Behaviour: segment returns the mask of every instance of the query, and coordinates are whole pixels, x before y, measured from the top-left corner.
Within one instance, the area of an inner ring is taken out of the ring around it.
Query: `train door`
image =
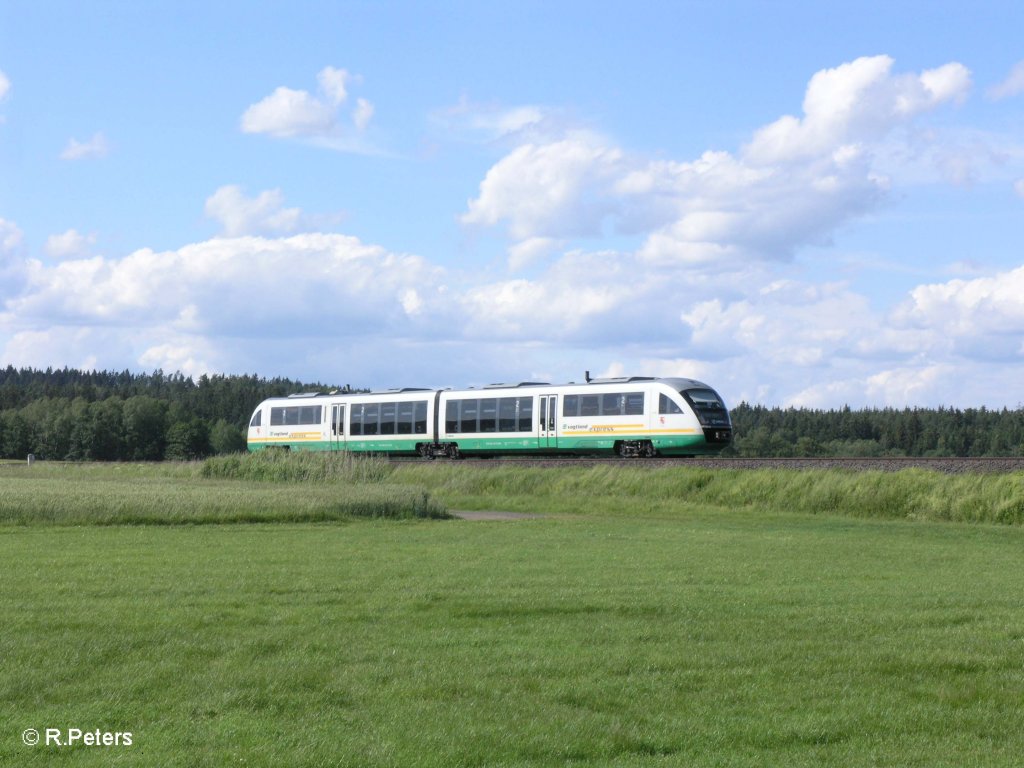
[[[552,449],[557,448],[557,437],[556,433],[557,417],[557,394],[548,396],[540,396],[538,427],[538,448],[543,449]]]
[[[332,409],[330,442],[332,451],[345,450],[345,445],[344,425],[345,419],[345,412],[346,408],[344,404],[333,404]]]

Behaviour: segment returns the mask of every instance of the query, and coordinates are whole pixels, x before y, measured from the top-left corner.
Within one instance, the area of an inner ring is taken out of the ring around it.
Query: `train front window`
[[[729,416],[724,404],[719,396],[711,389],[687,389],[680,392],[693,409],[702,425],[709,426],[730,426]]]

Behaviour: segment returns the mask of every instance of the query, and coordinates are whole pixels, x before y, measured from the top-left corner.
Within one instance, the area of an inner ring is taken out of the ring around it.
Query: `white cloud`
[[[246,197],[242,188],[236,185],[224,185],[205,201],[205,215],[220,222],[226,236],[233,237],[241,235],[256,234],[286,233],[295,231],[299,225],[302,214],[298,208],[283,208],[283,195],[279,189],[262,191],[256,198]]]
[[[27,286],[20,296],[7,301],[7,310],[22,321],[69,325],[117,325],[142,331],[149,328],[216,336],[226,334],[346,334],[361,333],[369,326],[379,333],[390,326],[394,332],[415,331],[418,326],[406,328],[410,288],[416,291],[422,307],[434,303],[440,272],[418,257],[394,254],[343,235],[308,234],[276,239],[253,237],[216,239],[165,252],[142,249],[117,260],[100,257],[67,260],[50,267],[34,260],[27,263]]]
[[[889,56],[861,59],[815,74],[807,87],[802,118],[786,116],[757,131],[739,154],[710,150],[692,162],[645,161],[590,133],[573,132],[556,139],[520,144],[497,162],[487,173],[461,219],[464,224],[489,227],[504,224],[511,239],[526,243],[538,238],[598,237],[613,234],[644,237],[637,254],[651,264],[718,267],[750,260],[786,260],[804,245],[826,245],[839,226],[873,209],[889,193],[891,178],[876,169],[874,151],[882,140],[917,143],[898,132],[919,115],[942,104],[962,101],[971,86],[969,70],[955,62],[918,73],[893,73]],[[973,179],[973,157],[950,153],[932,158],[949,178],[962,183]],[[509,260],[521,264],[513,245]]]
[[[375,108],[369,101],[364,98],[359,98],[355,109],[353,113],[353,122],[359,131],[364,131],[368,125],[374,114]]]
[[[463,96],[456,105],[435,111],[431,116],[432,121],[440,128],[446,139],[453,137],[463,141],[483,143],[545,143],[557,140],[565,136],[568,130],[566,117],[557,110],[537,105],[506,106],[494,103],[482,103],[474,102]]]
[[[104,157],[109,153],[109,145],[102,132],[98,132],[85,142],[79,142],[76,138],[71,138],[59,157],[64,160],[75,160]]]
[[[956,368],[948,365],[926,365],[918,367],[907,367],[881,371],[867,378],[866,394],[870,402],[892,406],[899,406],[910,403],[934,402],[937,396],[941,397],[941,384],[957,376]]]
[[[336,105],[340,105],[346,101],[348,95],[347,84],[353,77],[344,69],[339,69],[328,66],[321,70],[316,77],[321,91],[330,102]]]
[[[0,69],[0,101],[3,101],[6,97],[10,90],[11,84],[9,79],[4,72]]]
[[[991,276],[969,280],[957,279],[945,283],[922,285],[914,289],[907,300],[893,315],[897,322],[912,328],[925,328],[937,336],[950,337],[962,346],[992,351],[1020,354],[1021,341],[1024,337],[1024,266]],[[1003,337],[1004,343],[999,345],[997,337]]]
[[[63,233],[49,236],[44,244],[44,251],[50,256],[56,258],[65,258],[71,256],[78,256],[86,253],[91,245],[95,243],[95,235],[82,235],[74,229],[70,229]]]
[[[918,287],[896,313],[872,309],[867,298],[842,283],[815,283],[779,276],[776,268],[721,275],[658,267],[621,252],[571,252],[554,259],[535,277],[483,282],[469,274],[449,275],[419,257],[394,253],[343,235],[310,234],[279,238],[245,237],[215,239],[164,252],[141,250],[120,258],[69,258],[55,265],[24,261],[24,288],[6,298],[0,324],[2,360],[18,364],[158,367],[195,374],[219,370],[266,370],[267,363],[316,372],[344,370],[353,383],[402,384],[412,368],[422,384],[464,385],[485,370],[496,378],[529,378],[525,371],[547,371],[546,379],[579,378],[584,368],[607,375],[636,374],[686,376],[705,380],[732,400],[829,407],[839,405],[976,404],[965,397],[993,397],[977,385],[966,391],[962,380],[976,376],[1007,379],[1005,393],[1014,391],[1010,371],[1024,376],[1024,306],[1024,267],[994,276]],[[992,360],[993,338],[1005,339],[1000,360]],[[496,354],[480,351],[485,338]]]
[[[1014,189],[1017,195],[1023,199],[1024,199],[1024,179],[1019,179],[1014,184]]]
[[[116,258],[86,256],[88,238],[72,229],[47,241],[46,252],[64,255],[58,265],[23,259],[20,229],[0,219],[0,249],[17,281],[0,278],[0,348],[3,360],[36,365],[86,364],[156,367],[193,373],[227,369],[331,378],[340,371],[356,385],[466,385],[476,376],[580,380],[583,371],[698,377],[731,400],[817,406],[994,403],[981,382],[1000,381],[1009,394],[1024,375],[1024,267],[916,287],[894,312],[880,308],[846,282],[810,277],[822,264],[788,258],[810,244],[826,244],[838,227],[877,206],[891,187],[889,159],[927,145],[933,166],[949,137],[919,130],[914,118],[941,104],[955,104],[969,89],[969,72],[956,63],[919,73],[895,73],[888,57],[874,57],[820,72],[808,84],[803,114],[768,124],[737,152],[709,151],[690,161],[643,158],[594,133],[564,130],[540,107],[469,109],[450,119],[474,135],[513,145],[493,164],[461,217],[464,225],[503,230],[511,274],[445,271],[424,259],[336,234],[296,234],[314,223],[275,188],[250,196],[238,185],[221,186],[206,201],[205,214],[220,225],[224,236],[162,252],[144,249]],[[338,68],[319,72],[316,93],[279,88],[243,115],[253,131],[320,142],[341,141],[372,118],[373,106],[351,93],[359,80]]]
[[[1016,63],[1007,76],[1002,82],[990,88],[987,92],[989,98],[996,101],[1006,99],[1017,95],[1024,92],[1024,60]]]
[[[805,94],[803,118],[786,116],[757,131],[743,152],[746,160],[758,164],[771,164],[791,161],[796,158],[828,154],[845,145],[880,138],[897,125],[945,102],[964,100],[970,86],[970,73],[963,65],[954,62],[919,74],[891,75],[893,61],[888,55],[861,58],[832,69],[819,71],[812,77]]]
[[[102,349],[108,354],[117,347],[108,334],[81,327],[52,327],[44,330],[30,330],[18,332],[12,335],[0,352],[0,357],[5,363],[19,367],[45,368],[66,366],[88,370],[97,369],[97,357],[93,351]]]
[[[575,135],[558,142],[542,145],[527,144],[519,147],[491,168],[480,185],[480,197],[469,202],[468,210],[461,219],[465,225],[492,225],[506,220],[511,237],[517,239],[593,234],[599,231],[602,219],[615,207],[606,194],[620,173],[621,151],[604,145],[591,136]]]
[[[541,237],[533,237],[523,241],[513,244],[509,249],[508,263],[511,271],[518,271],[526,268],[540,261],[560,247],[562,241],[553,238]]]
[[[17,252],[21,245],[23,238],[23,234],[21,230],[14,222],[0,218],[0,262]]]
[[[242,117],[241,124],[242,130],[247,133],[266,133],[276,137],[289,137],[329,133],[336,126],[336,117],[332,107],[318,100],[305,91],[299,91],[279,86],[272,94],[248,108]]]
[[[217,372],[218,368],[203,358],[211,354],[209,346],[204,340],[191,337],[187,337],[175,343],[163,343],[145,349],[138,357],[138,362],[144,369],[151,370],[160,369],[170,372],[180,372],[188,376],[196,377]]]
[[[348,84],[359,79],[345,70],[327,66],[317,74],[319,90],[316,95],[304,90],[297,90],[282,86],[277,88],[268,96],[247,108],[240,120],[241,130],[246,133],[265,134],[278,138],[303,138],[324,146],[341,150],[358,151],[362,146],[341,121],[341,111],[348,99]],[[373,105],[364,98],[359,98],[352,113],[352,122],[359,134],[365,131],[374,113]]]
[[[854,355],[857,341],[865,334],[873,332],[877,324],[864,297],[852,292],[841,284],[808,285],[789,281],[776,281],[755,294],[729,304],[715,299],[698,303],[681,315],[682,321],[692,329],[692,346],[706,355],[754,355],[776,366],[815,366],[839,355]]]

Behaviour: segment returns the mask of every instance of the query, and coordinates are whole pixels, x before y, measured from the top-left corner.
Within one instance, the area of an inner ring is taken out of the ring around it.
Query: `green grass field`
[[[920,496],[939,492],[947,479],[892,476],[892,484],[919,488],[888,520],[851,517],[841,501],[817,514],[780,509],[770,487],[724,504],[706,501],[719,480],[701,475],[678,481],[696,490],[673,501],[664,478],[589,475],[573,480],[547,470],[469,478],[451,466],[424,478],[430,467],[344,469],[317,479],[231,480],[235,470],[127,466],[0,469],[0,509],[25,508],[32,496],[51,500],[32,507],[42,520],[4,513],[0,538],[0,765],[691,766],[913,766],[1018,765],[1024,750],[1024,529],[1017,526],[922,521]],[[383,490],[401,519],[367,519],[368,507],[318,522],[315,503],[297,518],[273,513],[289,494],[331,500]],[[527,495],[556,513],[546,518],[500,522],[420,519],[415,510],[469,502],[480,508],[523,505]],[[28,728],[132,733],[131,747],[24,745],[21,735]],[[234,514],[233,492],[244,506],[261,493],[276,494],[257,524]],[[957,509],[1014,505],[1012,477],[1008,489],[985,501],[962,500]],[[148,511],[136,516],[107,497],[131,487]],[[48,512],[60,499],[93,498],[92,512]],[[161,494],[177,525],[152,525],[153,498]],[[773,481],[830,497],[805,476]]]

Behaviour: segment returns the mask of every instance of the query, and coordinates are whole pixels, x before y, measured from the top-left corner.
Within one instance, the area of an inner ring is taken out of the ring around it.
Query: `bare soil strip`
[[[455,517],[466,520],[481,521],[502,521],[543,518],[545,515],[533,513],[528,513],[501,511],[470,511],[450,510],[449,513]]]

